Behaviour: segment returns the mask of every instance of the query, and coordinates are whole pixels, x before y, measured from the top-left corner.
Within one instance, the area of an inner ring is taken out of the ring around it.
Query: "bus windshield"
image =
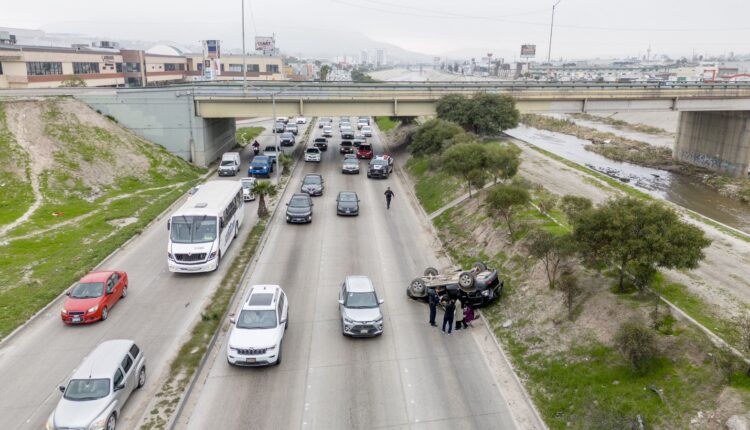
[[[171,241],[174,243],[198,243],[213,242],[217,236],[217,221],[216,217],[204,215],[196,216],[182,215],[173,217],[171,221]]]

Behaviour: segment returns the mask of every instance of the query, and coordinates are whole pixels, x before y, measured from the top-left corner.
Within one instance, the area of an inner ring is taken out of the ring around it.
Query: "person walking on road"
[[[450,298],[445,306],[445,312],[443,320],[442,329],[443,333],[447,332],[446,331],[446,324],[448,328],[448,334],[449,336],[452,332],[453,325],[456,308],[455,301]]]
[[[395,195],[391,189],[389,188],[391,187],[387,187],[387,189],[384,194],[386,199],[387,207],[388,210],[390,208],[391,200]]]
[[[429,316],[429,324],[434,327],[438,326],[435,321],[438,303],[439,303],[439,297],[435,289],[429,289],[428,292]]]
[[[455,318],[456,330],[460,330],[462,327],[466,328],[464,320],[464,308],[460,298],[456,300],[455,311]]]

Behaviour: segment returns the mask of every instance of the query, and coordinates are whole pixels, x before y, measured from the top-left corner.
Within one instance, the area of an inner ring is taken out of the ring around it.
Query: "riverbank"
[[[672,150],[664,147],[656,147],[644,142],[626,138],[610,133],[579,125],[570,120],[532,114],[522,115],[521,122],[528,126],[540,129],[574,136],[592,142],[585,149],[613,160],[666,171],[689,177],[711,188],[723,196],[750,205],[750,179],[727,177],[699,167],[677,162],[672,156]]]

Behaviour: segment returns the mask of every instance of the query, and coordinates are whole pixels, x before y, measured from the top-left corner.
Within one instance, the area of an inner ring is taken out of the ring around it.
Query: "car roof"
[[[310,174],[306,174],[305,177],[318,177],[322,178],[322,175],[320,174],[312,173],[308,173]],[[317,149],[316,147],[315,149]]]
[[[361,275],[350,275],[346,277],[345,282],[347,286],[347,290],[351,292],[367,292],[374,291],[374,287],[371,281],[367,276]]]
[[[354,191],[341,191],[337,194],[341,195],[344,194],[349,194],[357,196],[356,195],[358,194]]]
[[[283,291],[279,285],[267,284],[261,284],[259,285],[253,285],[251,288],[247,298],[243,304],[242,310],[275,309],[281,291]],[[270,294],[271,296],[270,300],[265,296]]]
[[[292,199],[296,197],[303,197],[310,200],[312,199],[308,193],[295,193],[289,198]]]
[[[91,379],[112,378],[115,372],[118,368],[123,358],[132,346],[135,341],[123,339],[115,339],[102,342],[84,358],[83,362],[76,369],[70,379]]]
[[[115,271],[98,271],[94,272],[91,272],[81,278],[79,282],[105,282]]]
[[[312,150],[319,152],[320,151],[317,147],[313,146],[310,146],[306,148],[307,151]]]

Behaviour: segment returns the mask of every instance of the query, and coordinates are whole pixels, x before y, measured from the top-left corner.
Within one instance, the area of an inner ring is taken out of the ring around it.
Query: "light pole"
[[[242,86],[243,90],[243,96],[246,92],[246,70],[247,72],[246,63],[246,48],[245,25],[245,0],[241,0],[242,4],[241,12],[242,18],[241,16],[242,26],[242,45],[243,55],[242,53],[243,59],[243,82]]]
[[[281,164],[280,159],[282,152],[277,150],[281,147],[279,147],[278,136],[278,131],[274,130],[274,140],[275,150],[277,153],[276,161],[277,173],[277,185],[281,178]],[[276,127],[276,121],[275,98],[276,93],[272,92],[271,94],[272,106],[272,111],[274,128]]]
[[[551,54],[552,38],[553,32],[554,18],[555,10],[556,6],[560,3],[561,0],[557,0],[555,4],[553,5],[552,9],[552,13],[550,29],[550,33],[548,51],[548,57],[547,61],[551,66],[550,60],[551,62]]]

